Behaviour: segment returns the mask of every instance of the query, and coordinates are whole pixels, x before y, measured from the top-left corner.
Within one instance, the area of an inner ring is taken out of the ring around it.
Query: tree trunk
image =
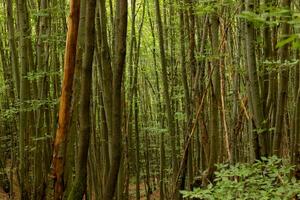
[[[62,200],[65,187],[64,182],[64,169],[67,138],[69,131],[69,127],[71,116],[70,107],[71,109],[72,95],[72,88],[74,76],[75,67],[78,30],[80,10],[80,0],[70,0],[70,14],[68,20],[68,28],[66,44],[65,52],[64,69],[64,76],[62,86],[62,91],[61,95],[60,102],[58,125],[54,143],[53,160],[53,169],[52,174],[55,182],[54,189],[54,200]]]
[[[155,0],[155,4],[157,23],[157,28],[159,37],[159,41],[160,53],[161,59],[162,71],[163,91],[166,107],[167,114],[168,126],[171,138],[171,147],[172,167],[172,171],[173,177],[175,180],[178,168],[176,152],[175,139],[175,126],[174,122],[175,122],[174,118],[174,114],[172,109],[170,96],[169,91],[169,85],[167,67],[167,62],[165,52],[164,42],[163,29],[160,11],[160,7],[159,2],[158,0]]]
[[[210,154],[209,161],[208,171],[207,178],[208,180],[213,181],[214,173],[216,169],[215,164],[218,162],[221,142],[220,141],[221,137],[219,119],[220,121],[219,110],[221,101],[220,96],[220,58],[215,58],[212,64],[211,70],[213,70],[212,73],[211,94],[210,121],[209,135],[210,145],[209,156]],[[220,52],[219,47],[219,21],[217,13],[213,13],[210,19],[211,21],[211,28],[210,26],[211,36],[212,50],[213,56],[217,56]]]
[[[74,200],[81,200],[86,192],[87,182],[87,162],[89,145],[91,129],[91,111],[90,107],[92,90],[91,92],[92,84],[92,70],[94,50],[95,45],[94,41],[95,37],[95,18],[96,0],[87,0],[86,3],[87,4],[86,9],[85,37],[85,48],[84,59],[81,72],[81,85],[80,96],[79,119],[80,128],[79,135],[79,141],[78,158],[76,166],[77,167],[76,172],[75,179],[70,193],[67,199]]]
[[[128,9],[127,0],[118,0],[116,3],[116,20],[115,43],[115,51],[113,76],[112,107],[112,133],[111,156],[111,167],[109,173],[107,182],[105,188],[104,200],[109,200],[113,199],[114,194],[117,183],[118,174],[120,165],[122,149],[122,112],[122,103],[121,99],[122,93],[121,94],[122,82],[123,74],[125,66],[126,48],[127,20],[127,15]]]
[[[7,0],[7,23],[9,38],[9,43],[11,54],[12,67],[14,84],[15,97],[19,98],[20,89],[20,85],[19,66],[18,57],[16,48],[15,33],[13,17],[13,11],[12,0]]]
[[[44,199],[46,190],[46,179],[50,165],[49,161],[45,159],[47,159],[46,152],[45,148],[47,148],[46,144],[49,140],[46,140],[44,135],[47,131],[44,125],[46,119],[47,111],[46,105],[43,105],[36,113],[36,123],[37,121],[36,130],[35,140],[34,165],[34,182],[33,186],[34,188],[33,199]],[[49,53],[48,49],[48,45],[45,39],[48,34],[48,22],[49,20],[47,16],[41,16],[39,19],[39,24],[37,52],[37,66],[38,70],[43,72],[46,75],[40,79],[38,83],[38,100],[42,101],[47,99],[48,91],[48,75],[47,77],[48,69],[48,57]],[[40,11],[44,12],[48,7],[48,0],[42,0],[40,6]]]
[[[255,45],[255,30],[254,25],[251,21],[247,23],[246,32],[247,56],[247,65],[248,73],[250,84],[250,89],[251,93],[250,98],[251,98],[255,129],[253,134],[254,140],[255,159],[260,159],[261,156],[267,156],[266,141],[267,135],[264,118],[262,100],[260,95],[259,82],[256,62]],[[247,0],[247,11],[254,11],[254,0]]]
[[[20,185],[21,199],[25,200],[30,199],[30,192],[28,160],[28,154],[27,150],[26,145],[28,145],[29,129],[29,112],[25,111],[27,106],[26,101],[30,99],[30,85],[28,80],[26,77],[29,70],[28,65],[29,67],[28,52],[28,41],[30,34],[30,29],[27,22],[27,3],[21,0],[17,0],[17,8],[19,21],[20,33],[20,50],[21,48],[20,59],[21,74],[20,83],[20,99],[21,105],[20,109],[21,109],[20,115],[19,146],[19,155]]]
[[[285,45],[279,49],[281,63],[282,67],[279,76],[278,91],[277,104],[277,108],[275,130],[273,146],[273,153],[279,156],[282,156],[282,150],[283,136],[286,129],[284,128],[285,115],[287,107],[288,93],[289,73],[288,66],[285,66],[285,62],[289,59],[289,54],[290,44]],[[290,24],[287,22],[283,22],[282,27],[282,31],[281,36],[282,34],[283,38],[288,37],[289,37],[290,33]],[[291,4],[291,0],[283,0],[282,3],[282,7],[286,9],[290,9]],[[285,20],[290,19],[290,13],[289,13],[285,16]]]

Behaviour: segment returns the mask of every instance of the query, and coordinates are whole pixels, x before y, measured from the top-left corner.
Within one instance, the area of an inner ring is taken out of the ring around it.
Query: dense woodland
[[[260,168],[257,163],[267,162],[267,157],[276,156],[283,159],[276,164],[281,170],[285,166],[293,166],[288,169],[288,180],[299,185],[300,170],[300,1],[294,0],[90,0],[2,0],[0,6],[0,199],[41,200],[45,199],[92,200],[119,200],[144,199],[177,200],[185,198],[180,191],[190,191],[198,187],[204,188],[218,187],[219,164],[223,163],[229,168],[236,165],[249,164],[265,170],[259,173],[264,177],[270,167]],[[278,184],[285,185],[285,178],[279,170],[266,193]],[[283,198],[270,197],[265,199],[296,199],[300,191],[300,187]],[[229,176],[228,180],[241,181],[244,175]],[[263,199],[258,196],[246,199]],[[233,194],[231,190],[226,190],[226,194]],[[243,199],[236,197],[226,199]],[[246,194],[248,189],[241,191]],[[224,199],[215,197],[209,199]]]

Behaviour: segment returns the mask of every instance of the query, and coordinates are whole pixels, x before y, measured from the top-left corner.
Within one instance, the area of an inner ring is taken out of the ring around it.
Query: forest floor
[[[0,199],[3,200],[9,200],[9,195],[6,193],[5,192],[2,187],[1,189],[0,187]]]
[[[8,199],[20,200],[20,193],[18,189],[19,189],[17,177],[16,170],[15,168],[13,171],[13,193],[13,198],[9,198],[9,194],[5,192],[3,188],[1,186],[0,189],[0,200],[10,200]],[[136,185],[135,183],[131,183],[129,186],[129,200],[135,200],[136,198]],[[147,199],[145,187],[145,183],[141,182],[143,183],[140,183],[140,200],[145,200]],[[160,194],[160,193],[159,189],[155,189],[150,196],[150,200],[159,200]],[[8,161],[6,164],[6,169],[5,169],[8,176],[9,176],[10,172],[11,163]]]
[[[136,199],[135,194],[136,189],[134,188],[136,187],[135,184],[131,184],[129,188],[130,196],[129,200],[134,200]],[[145,187],[144,183],[142,183],[141,185],[140,183],[140,188],[141,196],[140,200],[145,200],[147,199],[146,194],[144,189]],[[10,199],[8,194],[0,187],[0,200],[8,200]],[[159,190],[156,190],[151,194],[150,199],[151,200],[159,200]],[[20,199],[19,195],[18,195],[14,197],[15,200],[19,200]],[[14,189],[18,188],[16,184],[17,182],[14,184]]]
[[[136,185],[137,184],[133,183],[129,185],[129,200],[135,200],[136,198]],[[146,200],[147,198],[146,194],[145,185],[144,183],[140,183],[140,187],[139,185],[140,191],[140,200]],[[150,196],[150,200],[157,200],[161,199],[159,198],[160,193],[159,189],[154,190]]]
[[[1,186],[0,189],[0,200],[5,200],[12,199],[17,200],[21,199],[20,197],[20,193],[18,184],[16,168],[12,170],[13,180],[13,189],[12,196],[14,197],[9,198],[9,194],[5,192],[3,188]],[[5,171],[6,171],[7,176],[9,176],[11,172],[11,160],[7,160],[6,165]]]

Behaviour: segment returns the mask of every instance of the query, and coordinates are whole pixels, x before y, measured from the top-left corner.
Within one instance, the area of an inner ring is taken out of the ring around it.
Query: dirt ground
[[[9,194],[7,194],[0,186],[0,200],[10,200],[8,199],[20,200],[20,194],[18,188],[18,183],[16,173],[16,172],[14,169],[13,175],[14,179],[13,190],[13,198],[9,198]],[[136,199],[135,195],[136,189],[136,185],[134,184],[130,184],[129,189],[129,198],[130,200],[134,200]],[[146,184],[142,183],[140,185],[140,190],[141,200],[145,200],[147,199],[145,189],[145,185]],[[160,194],[159,189],[157,189],[151,194],[150,199],[151,200],[157,200],[161,199],[159,197]],[[6,169],[8,176],[9,174],[9,164],[11,163],[7,163],[7,167]]]
[[[8,200],[9,199],[9,195],[6,193],[4,191],[1,187],[0,190],[0,199],[3,200]]]
[[[135,200],[136,198],[136,194],[135,196],[136,190],[136,185],[134,184],[130,184],[129,187],[129,199],[131,200]],[[146,184],[142,183],[140,185],[140,198],[141,200],[145,200],[147,199],[145,189],[145,185]],[[153,191],[150,197],[150,200],[159,200],[160,191],[158,189],[154,191]]]
[[[0,200],[6,200],[11,199],[16,200],[20,200],[20,195],[18,183],[16,169],[13,169],[13,186],[12,197],[9,198],[9,194],[5,192],[3,188],[1,186],[0,189]],[[9,179],[11,167],[11,161],[7,159],[6,166],[5,170],[8,177]]]

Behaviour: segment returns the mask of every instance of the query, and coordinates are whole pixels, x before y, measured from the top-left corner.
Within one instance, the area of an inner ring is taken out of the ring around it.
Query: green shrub
[[[219,199],[225,200],[238,199],[265,200],[269,199],[276,200],[286,199],[289,200],[295,198],[298,194],[298,199],[300,196],[300,182],[294,178],[290,178],[291,171],[293,170],[293,166],[284,165],[282,160],[275,157],[270,157],[269,159],[263,157],[261,161],[257,161],[253,164],[237,164],[234,166],[224,165],[217,165],[217,170],[215,174],[214,184],[210,184],[204,188],[197,188],[192,191],[181,191],[184,198],[193,198],[209,200],[212,199],[216,200]]]

